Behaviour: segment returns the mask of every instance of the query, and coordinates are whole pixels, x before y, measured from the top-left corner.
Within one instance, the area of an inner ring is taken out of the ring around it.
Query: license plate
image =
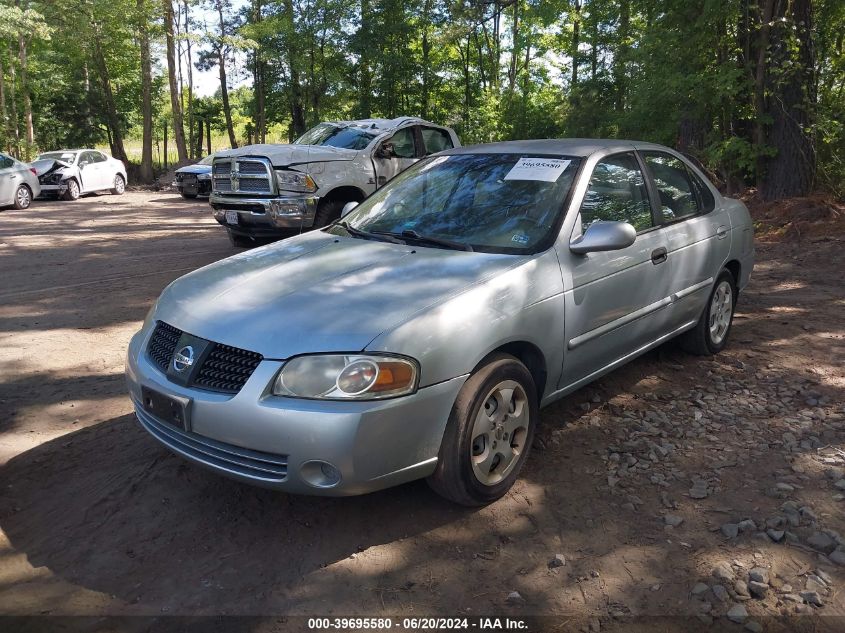
[[[238,212],[229,210],[225,212],[225,219],[226,223],[234,225],[238,225]]]
[[[189,400],[185,399],[177,399],[158,392],[146,387],[142,387],[143,410],[160,420],[170,424],[182,430],[189,430],[187,413]]]

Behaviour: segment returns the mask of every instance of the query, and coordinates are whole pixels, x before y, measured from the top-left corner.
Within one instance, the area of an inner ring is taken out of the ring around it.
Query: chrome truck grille
[[[212,184],[214,192],[223,193],[273,194],[273,186],[274,172],[269,159],[249,157],[247,158],[222,158],[214,161],[212,171]]]

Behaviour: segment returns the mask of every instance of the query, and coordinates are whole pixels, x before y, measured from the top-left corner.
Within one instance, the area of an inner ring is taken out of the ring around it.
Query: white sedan
[[[39,182],[32,168],[8,155],[0,153],[0,208],[10,205],[17,209],[25,209],[29,207],[33,198],[38,196],[40,192]]]
[[[127,180],[126,169],[122,162],[96,150],[86,149],[66,150],[49,152],[39,155],[32,165],[38,175],[42,195],[61,197],[66,200],[76,200],[82,194],[108,190],[117,195],[123,195]]]

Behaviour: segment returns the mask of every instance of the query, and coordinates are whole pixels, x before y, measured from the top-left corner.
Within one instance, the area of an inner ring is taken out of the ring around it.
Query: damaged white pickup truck
[[[290,144],[260,144],[217,153],[213,162],[211,204],[215,219],[227,228],[230,239],[235,246],[249,246],[258,238],[279,238],[295,232],[322,227],[338,219],[345,204],[362,200],[402,171],[427,155],[460,146],[459,139],[453,130],[416,118],[404,117],[390,120],[380,119],[321,123]]]

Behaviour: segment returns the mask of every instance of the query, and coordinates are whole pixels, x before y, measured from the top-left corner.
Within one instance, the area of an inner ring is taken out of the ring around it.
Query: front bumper
[[[252,198],[230,195],[223,195],[212,191],[209,201],[215,218],[218,222],[237,233],[256,236],[277,233],[286,229],[299,229],[313,227],[319,196],[283,196],[260,198]],[[226,211],[237,213],[237,223],[227,222]]]
[[[40,195],[60,195],[66,192],[68,188],[67,182],[57,184],[41,184],[40,189]]]
[[[146,357],[147,334],[142,331],[131,339],[126,366],[126,379],[139,422],[154,437],[172,451],[195,463],[221,474],[251,484],[301,494],[340,496],[362,494],[428,476],[434,471],[446,423],[458,392],[465,380],[464,376],[421,389],[413,395],[389,400],[364,402],[333,402],[275,397],[269,394],[269,388],[283,361],[263,360],[240,392],[233,396],[178,386],[170,381]],[[175,427],[153,417],[141,408],[141,386],[176,397],[189,398],[190,431]],[[308,474],[315,460],[329,463],[340,472],[340,482],[330,487],[318,486]]]

